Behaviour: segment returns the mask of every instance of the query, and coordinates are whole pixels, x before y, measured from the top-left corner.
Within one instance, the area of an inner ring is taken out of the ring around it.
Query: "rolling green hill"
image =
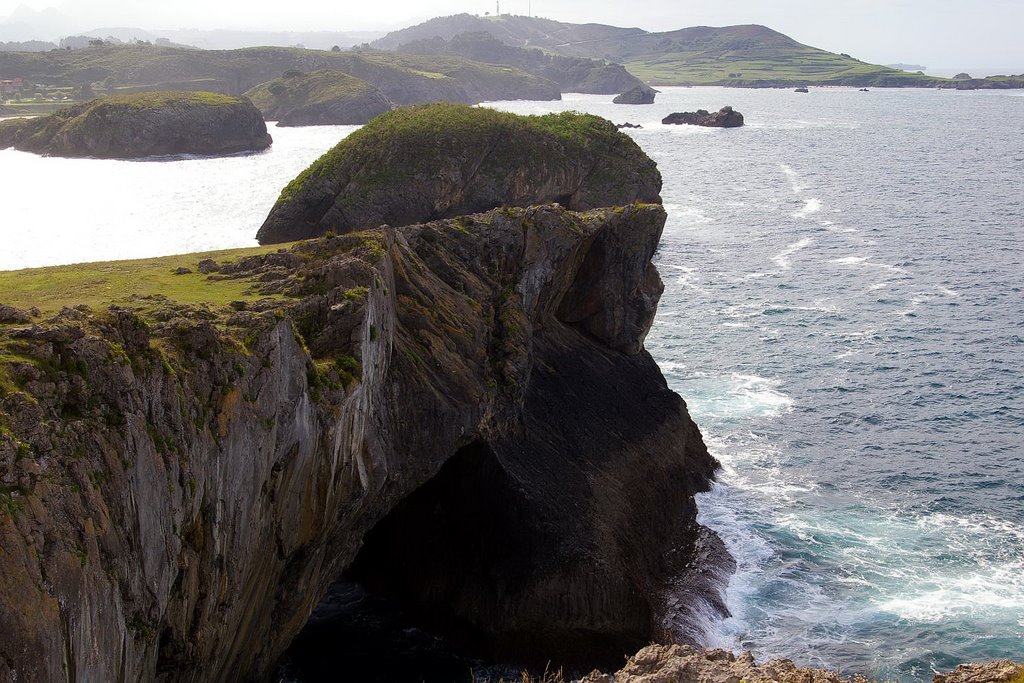
[[[948,83],[947,79],[941,79],[863,62],[848,55],[833,53],[805,45],[765,26],[693,27],[667,32],[651,33],[638,28],[624,28],[595,24],[574,24],[521,16],[480,17],[463,14],[434,19],[419,25],[391,33],[374,43],[374,48],[397,49],[406,44],[438,38],[448,40],[467,32],[486,32],[507,45],[518,47],[533,47],[555,55],[601,59],[625,65],[629,72],[653,85],[726,85],[758,87],[807,85],[912,86],[935,87]]]

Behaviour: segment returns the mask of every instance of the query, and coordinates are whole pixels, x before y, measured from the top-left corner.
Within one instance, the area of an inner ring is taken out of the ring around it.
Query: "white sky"
[[[572,22],[595,22],[660,31],[696,25],[764,24],[811,45],[878,63],[903,62],[925,64],[932,68],[1013,67],[1024,72],[1024,0],[730,0],[721,3],[689,0],[647,0],[640,2],[597,0],[502,0],[503,13],[527,14],[529,5],[534,15]],[[215,0],[0,0],[0,18],[6,17],[22,4],[37,10],[53,7],[85,24],[82,30],[103,26],[135,26],[146,29],[175,28],[239,28],[287,30],[387,30],[413,24],[431,17],[461,12],[480,13],[494,10],[494,0],[387,0],[383,1],[319,0],[264,1]]]

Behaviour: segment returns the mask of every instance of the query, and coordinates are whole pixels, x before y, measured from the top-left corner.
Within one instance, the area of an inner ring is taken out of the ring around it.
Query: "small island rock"
[[[742,114],[736,111],[730,106],[726,106],[717,112],[711,113],[706,110],[701,109],[694,112],[688,112],[674,113],[663,119],[661,123],[679,125],[684,124],[711,127],[720,127],[727,128],[744,126],[744,118]]]
[[[0,124],[0,149],[11,147],[40,154],[67,157],[130,158],[176,154],[220,155],[267,149],[272,142],[261,113],[246,99],[205,92],[148,92],[100,98],[63,109],[48,116],[7,121]]]
[[[376,87],[365,81],[336,70],[322,70],[305,74],[291,72],[279,79],[262,84],[245,93],[268,120],[277,120],[279,126],[342,125],[362,125],[375,117],[394,108],[394,104]]]
[[[637,105],[654,103],[657,91],[643,84],[641,84],[617,96],[613,99],[613,103],[618,104],[632,104]]]
[[[656,165],[631,138],[602,117],[571,112],[538,116],[524,116],[464,105],[438,103],[397,109],[380,116],[339,143],[286,186],[256,236],[261,244],[289,242],[334,232],[341,233],[384,225],[401,226],[487,211],[499,207],[540,205],[556,202],[571,210],[627,205],[634,202],[660,202],[661,177]]]

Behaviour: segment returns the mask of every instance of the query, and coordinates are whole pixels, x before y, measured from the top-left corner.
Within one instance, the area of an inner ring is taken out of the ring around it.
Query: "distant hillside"
[[[502,42],[487,32],[462,33],[447,41],[439,37],[416,41],[400,46],[398,51],[410,54],[459,56],[479,62],[510,66],[557,83],[563,92],[575,92],[599,94],[618,94],[643,84],[621,65],[593,59],[548,54],[540,50],[512,46]]]
[[[866,63],[844,54],[836,54],[805,45],[765,26],[695,27],[666,32],[651,33],[638,28],[625,28],[596,24],[574,24],[521,16],[483,17],[462,14],[430,20],[419,25],[391,33],[371,45],[378,48],[395,49],[402,45],[439,37],[447,41],[462,33],[485,31],[505,44],[517,47],[535,47],[550,53],[564,56],[603,59],[622,64],[634,75],[654,85],[726,85],[749,86],[835,85],[878,86],[937,86],[946,80]]]
[[[550,100],[561,98],[557,84],[510,67],[490,65],[450,56],[422,56],[370,51],[365,53],[322,51],[292,48],[269,47],[222,51],[189,49],[147,45],[122,45],[40,53],[0,52],[0,78],[22,78],[26,81],[56,86],[77,86],[101,83],[120,92],[151,90],[202,90],[239,95],[290,70],[306,72],[325,69],[338,70],[368,82],[380,89],[391,101],[399,105],[437,101],[476,103],[487,100],[520,99]]]

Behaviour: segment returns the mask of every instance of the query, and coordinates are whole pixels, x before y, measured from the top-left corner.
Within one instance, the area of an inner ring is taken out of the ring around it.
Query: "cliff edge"
[[[32,119],[19,119],[0,123],[0,148],[14,147],[19,150],[64,157],[134,158],[158,155],[181,154],[219,155],[267,149],[272,141],[260,112],[247,100],[213,93],[195,92],[157,92],[105,97],[64,109],[50,115]]]

